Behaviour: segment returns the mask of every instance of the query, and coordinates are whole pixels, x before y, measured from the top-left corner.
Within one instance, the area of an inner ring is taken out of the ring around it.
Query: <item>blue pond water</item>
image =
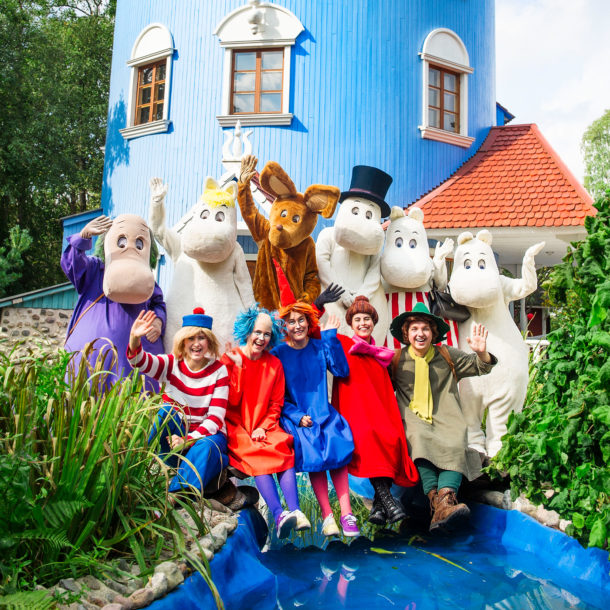
[[[423,533],[406,532],[399,534],[389,531],[371,541],[363,537],[346,544],[339,541],[328,544],[325,549],[314,546],[299,547],[273,540],[270,549],[263,553],[258,550],[266,532],[265,524],[255,511],[243,512],[237,530],[211,564],[213,577],[227,609],[270,610],[274,608],[398,608],[412,610],[439,608],[489,608],[513,609],[610,608],[610,585],[608,553],[597,549],[583,549],[574,539],[540,525],[530,518],[515,511],[504,511],[476,505],[472,507],[472,526],[450,537],[436,537]],[[194,576],[170,595],[152,605],[151,610],[213,608],[212,596],[200,576]],[[322,540],[314,532],[313,541]]]

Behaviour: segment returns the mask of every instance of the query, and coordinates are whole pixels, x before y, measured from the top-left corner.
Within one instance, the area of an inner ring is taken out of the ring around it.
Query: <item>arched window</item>
[[[119,131],[125,139],[156,133],[166,132],[170,126],[169,113],[169,95],[170,91],[172,58],[174,52],[172,36],[164,25],[156,23],[148,26],[140,33],[134,44],[128,64],[131,68],[131,81],[127,117],[127,126]]]
[[[468,148],[475,139],[468,136],[468,75],[474,71],[470,66],[468,53],[459,36],[449,29],[440,28],[431,32],[426,38],[420,55],[423,66],[423,112],[422,123],[419,127],[423,138],[436,140]]]
[[[231,12],[220,22],[215,31],[225,52],[223,80],[222,109],[217,118],[221,126],[235,125],[238,120],[244,125],[290,125],[293,116],[290,109],[291,51],[297,36],[305,29],[297,17],[287,9],[271,3],[262,3],[258,0],[249,0],[248,4]]]

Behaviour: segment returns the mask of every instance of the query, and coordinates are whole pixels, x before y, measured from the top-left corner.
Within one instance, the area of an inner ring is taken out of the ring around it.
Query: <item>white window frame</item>
[[[438,28],[429,33],[424,42],[423,49],[419,54],[422,61],[423,76],[422,81],[422,123],[419,127],[422,139],[429,139],[466,148],[470,147],[476,138],[468,136],[468,75],[474,72],[470,64],[467,49],[458,35],[451,30],[444,28]],[[459,116],[460,132],[456,133],[440,129],[429,125],[429,70],[431,65],[447,69],[459,75],[459,105],[460,109]]]
[[[214,33],[220,40],[220,44],[224,49],[224,61],[222,83],[221,114],[217,115],[217,120],[222,127],[235,126],[238,120],[243,126],[264,125],[290,125],[293,117],[290,107],[291,67],[292,49],[298,36],[305,28],[293,13],[285,8],[274,4],[251,1],[246,5],[234,10],[221,20]],[[262,48],[283,49],[283,71],[282,108],[280,113],[249,113],[231,114],[231,82],[234,51],[257,50]]]
[[[146,135],[167,132],[171,124],[169,117],[169,106],[171,83],[172,58],[175,51],[171,34],[164,24],[154,23],[144,28],[135,41],[130,58],[126,63],[131,69],[129,96],[127,111],[127,126],[119,131],[126,140]],[[135,112],[139,69],[143,66],[156,63],[164,59],[166,60],[165,91],[163,107],[163,119],[135,125]]]

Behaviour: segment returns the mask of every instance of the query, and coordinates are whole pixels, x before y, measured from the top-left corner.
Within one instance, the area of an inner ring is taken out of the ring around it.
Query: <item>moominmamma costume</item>
[[[222,347],[231,340],[234,321],[238,312],[251,306],[254,302],[251,281],[243,250],[237,242],[237,221],[235,201],[236,184],[232,183],[221,191],[214,178],[207,178],[202,196],[192,210],[190,219],[180,232],[166,225],[165,199],[168,187],[158,178],[152,178],[151,185],[150,225],[156,238],[165,249],[174,263],[173,281],[167,296],[167,328],[165,346],[166,351],[170,351],[174,334],[180,328],[182,317],[188,314],[196,307],[202,307],[214,320],[214,333]]]
[[[384,200],[392,180],[391,176],[376,168],[362,165],[354,167],[349,191],[341,193],[339,201],[341,205],[334,226],[323,229],[319,235],[316,244],[316,257],[322,289],[326,288],[333,282],[346,290],[339,300],[326,306],[328,315],[336,315],[341,321],[339,333],[349,336],[353,336],[353,330],[345,323],[345,312],[358,295],[366,296],[379,314],[379,320],[372,335],[378,344],[383,344],[389,325],[385,295],[381,282],[380,258],[384,240],[381,218],[389,215],[390,207]]]
[[[387,300],[387,311],[390,321],[404,312],[412,310],[416,303],[423,303],[429,308],[429,293],[433,283],[438,290],[444,290],[447,285],[447,269],[445,259],[453,250],[454,242],[448,238],[441,244],[437,244],[433,258],[430,258],[427,235],[423,223],[424,213],[420,208],[412,206],[406,215],[402,208],[396,206],[391,209],[390,223],[386,230],[385,246],[381,258],[381,272]],[[458,326],[456,322],[446,320],[450,328],[445,341],[448,345],[458,347]],[[398,349],[401,345],[388,329],[384,345]]]
[[[526,297],[537,288],[537,279],[534,257],[544,246],[544,241],[527,249],[523,259],[521,279],[513,279],[500,275],[491,245],[492,237],[488,230],[478,231],[476,238],[469,232],[460,233],[454,259],[454,265],[449,284],[454,300],[468,308],[472,318],[460,325],[460,349],[470,351],[466,339],[472,323],[484,324],[488,331],[488,349],[498,358],[498,363],[488,376],[464,379],[460,384],[460,393],[462,408],[468,424],[469,446],[492,457],[499,451],[509,415],[513,411],[520,412],[523,407],[528,381],[528,348],[508,309],[508,302]],[[486,409],[488,410],[486,422],[486,434],[481,429],[481,420]]]
[[[154,354],[162,353],[163,349],[161,335],[165,326],[166,312],[162,290],[155,282],[152,268],[156,263],[156,250],[151,232],[144,219],[132,214],[122,214],[113,221],[104,216],[98,217],[85,226],[80,233],[68,237],[68,244],[61,257],[61,266],[64,272],[77,291],[79,297],[68,326],[65,347],[68,352],[79,352],[94,339],[99,339],[88,354],[88,360],[93,367],[100,356],[104,358],[104,368],[116,375],[107,377],[106,387],[132,372],[126,354],[131,326],[141,311],[154,311],[158,320],[155,330],[143,339],[144,348]],[[100,234],[94,257],[85,254],[92,246],[92,238]],[[146,389],[156,393],[159,385],[153,380],[146,379]],[[81,356],[76,354],[71,364],[74,370],[78,369]],[[112,350],[112,346],[116,347],[116,355]]]

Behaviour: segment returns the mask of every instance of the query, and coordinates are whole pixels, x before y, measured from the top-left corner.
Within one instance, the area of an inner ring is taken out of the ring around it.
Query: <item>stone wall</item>
[[[52,309],[7,307],[0,311],[0,352],[9,353],[18,342],[26,342],[18,349],[19,355],[28,347],[41,346],[44,352],[48,353],[56,351],[59,347],[63,347],[67,327],[73,310]]]

